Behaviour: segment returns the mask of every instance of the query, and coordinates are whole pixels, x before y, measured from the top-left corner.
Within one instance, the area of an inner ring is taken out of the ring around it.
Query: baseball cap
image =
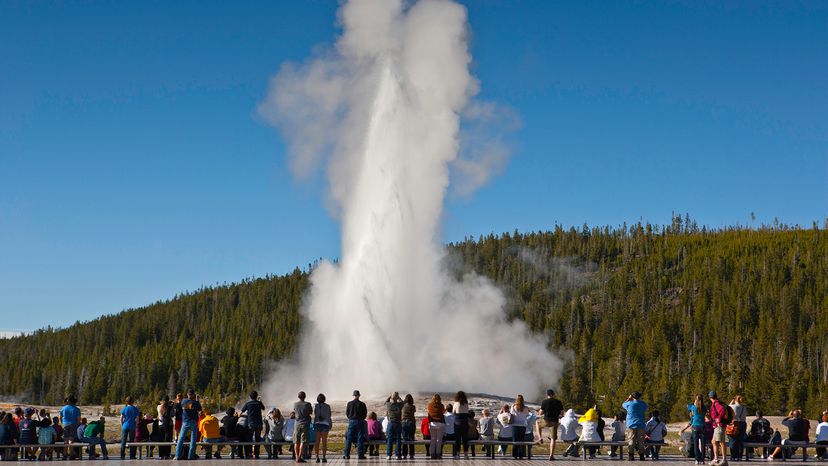
[[[715,390],[711,390],[708,395],[710,399],[711,398],[716,398],[717,396],[717,392]]]

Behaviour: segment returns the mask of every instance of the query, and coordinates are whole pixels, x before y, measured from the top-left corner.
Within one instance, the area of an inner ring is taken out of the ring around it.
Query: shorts
[[[328,432],[331,430],[331,426],[329,424],[319,423],[314,423],[314,432],[320,432],[318,433]]]
[[[558,429],[559,423],[542,419],[538,421],[539,427],[543,428],[547,428],[551,430],[550,437],[553,441],[558,439]]]
[[[725,427],[721,426],[714,428],[713,438],[712,441],[715,442],[726,442],[726,431]]]
[[[295,444],[304,443],[309,443],[310,435],[310,426],[307,424],[300,424],[296,423],[294,429],[293,440]]]

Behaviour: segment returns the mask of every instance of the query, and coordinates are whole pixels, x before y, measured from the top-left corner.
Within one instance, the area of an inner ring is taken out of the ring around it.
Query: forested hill
[[[677,417],[693,393],[714,388],[726,395],[744,393],[750,407],[773,413],[800,406],[812,413],[823,409],[828,396],[828,231],[784,228],[702,230],[678,217],[666,229],[647,225],[617,228],[588,228],[483,237],[449,245],[449,260],[459,275],[470,268],[497,281],[510,297],[510,315],[524,320],[532,330],[548,337],[549,347],[568,359],[567,369],[560,386],[564,402],[582,407],[598,402],[610,413],[630,391],[639,389],[650,404]],[[82,403],[119,403],[127,393],[150,402],[163,392],[172,393],[192,385],[212,400],[232,398],[259,384],[268,361],[284,358],[295,348],[302,321],[298,308],[308,284],[308,275],[298,269],[289,275],[248,280],[232,285],[203,289],[167,301],[59,329],[45,329],[32,335],[0,341],[0,395],[57,404],[68,391],[78,393]]]

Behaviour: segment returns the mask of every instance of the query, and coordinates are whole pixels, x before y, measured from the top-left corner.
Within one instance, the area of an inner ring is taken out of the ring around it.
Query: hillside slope
[[[706,231],[679,217],[667,229],[646,225],[616,228],[588,228],[482,237],[449,245],[449,262],[458,275],[473,269],[500,284],[511,300],[507,312],[547,338],[550,348],[567,358],[567,369],[561,382],[561,395],[567,402],[582,406],[595,403],[616,406],[631,390],[640,389],[651,404],[678,416],[694,392],[715,388],[725,394],[744,393],[750,406],[773,413],[797,406],[812,411],[824,409],[828,386],[828,231],[781,228]],[[206,288],[163,302],[59,329],[44,329],[32,335],[0,341],[0,394],[46,403],[57,403],[69,390],[78,393],[82,403],[119,402],[127,393],[149,402],[163,392],[175,392],[192,385],[213,400],[234,398],[260,383],[268,362],[289,356],[296,345],[302,322],[299,309],[309,276],[298,269],[289,275],[249,280],[227,286]]]

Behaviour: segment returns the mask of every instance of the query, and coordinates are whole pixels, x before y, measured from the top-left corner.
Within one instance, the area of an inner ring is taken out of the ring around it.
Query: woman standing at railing
[[[321,445],[322,453],[322,457],[321,462],[326,463],[327,461],[326,456],[328,435],[332,425],[331,407],[327,404],[325,395],[320,393],[317,398],[317,402],[314,408],[314,424],[315,440],[314,449],[316,453],[316,462],[320,463],[320,458],[319,454]]]
[[[412,394],[408,394],[405,396],[401,416],[401,422],[402,440],[410,442],[414,441],[415,437],[414,437],[416,425],[415,415],[416,411]],[[415,444],[403,444],[402,449],[402,457],[412,459],[414,458]]]
[[[439,394],[434,394],[427,408],[430,437],[430,444],[429,449],[431,459],[442,459],[443,436],[445,431],[445,408],[441,401]]]
[[[519,394],[516,399],[511,411],[512,419],[512,425],[513,441],[523,442],[525,439],[525,435],[528,424],[527,419],[530,412],[524,403],[524,396]],[[524,447],[516,445],[513,448],[513,459],[524,458]]]
[[[695,465],[700,465],[704,464],[705,440],[705,416],[707,413],[707,408],[704,404],[702,394],[696,394],[693,403],[687,406],[690,416],[690,424],[692,435],[693,454],[696,461]]]
[[[455,439],[454,452],[459,454],[461,444],[465,457],[465,459],[469,459],[468,453],[469,447],[468,430],[469,432],[469,409],[468,400],[465,392],[461,390],[457,392],[454,398],[455,403],[454,414],[454,425]]]

